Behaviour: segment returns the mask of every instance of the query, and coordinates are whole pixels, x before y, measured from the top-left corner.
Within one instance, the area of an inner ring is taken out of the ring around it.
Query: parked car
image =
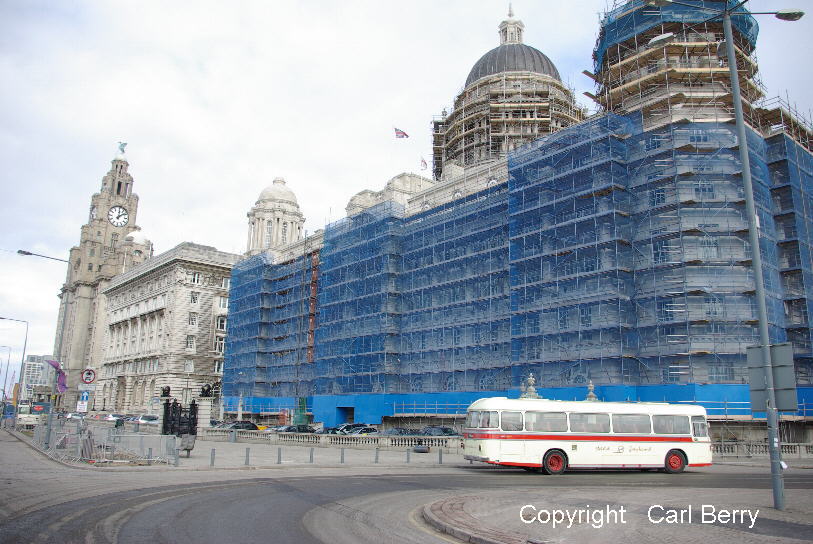
[[[347,434],[342,431],[339,430],[335,427],[326,427],[328,428],[323,428],[317,431],[316,430],[316,434],[335,434],[333,435],[342,434],[340,435]]]
[[[291,426],[286,426],[281,430],[277,432],[305,433],[315,433],[315,429],[307,425],[289,425]]]
[[[395,427],[379,432],[383,436],[405,436],[416,435],[420,433],[416,430],[408,428]]]
[[[159,424],[159,417],[156,415],[143,414],[136,419],[135,422],[140,424],[155,425]]]
[[[360,427],[352,429],[349,434],[354,436],[371,435],[375,435],[379,434],[378,429],[368,426]]]
[[[67,413],[65,416],[66,419],[80,419],[80,420],[85,418],[85,414],[79,413]]]
[[[453,429],[448,427],[438,426],[427,426],[422,428],[420,432],[421,435],[430,436],[459,436],[459,433]]]
[[[256,424],[250,421],[234,421],[236,422],[231,422],[227,424],[224,428],[230,430],[259,430]]]
[[[345,423],[338,426],[335,428],[339,431],[342,431],[343,433],[348,434],[355,428],[365,427],[369,426],[365,423]]]
[[[124,419],[125,417],[124,415],[120,414],[109,414],[103,419],[106,421],[116,421],[120,419]]]

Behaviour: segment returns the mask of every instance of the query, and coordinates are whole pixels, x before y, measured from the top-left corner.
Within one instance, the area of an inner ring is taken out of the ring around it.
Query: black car
[[[459,433],[453,429],[448,427],[438,426],[428,426],[421,429],[420,434],[427,436],[437,436],[441,437],[446,436],[459,436]]]
[[[413,429],[398,427],[395,427],[385,430],[380,433],[383,436],[408,436],[421,434],[419,432]]]
[[[307,425],[291,425],[283,428],[278,431],[279,432],[304,433],[315,433],[315,429]]]
[[[316,431],[316,434],[329,434],[340,435],[347,434],[334,427],[328,427],[322,429],[318,431]]]
[[[236,421],[226,425],[224,428],[228,430],[259,430],[257,425],[250,421]]]

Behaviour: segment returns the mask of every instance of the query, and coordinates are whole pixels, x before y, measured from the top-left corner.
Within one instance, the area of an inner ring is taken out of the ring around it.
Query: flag
[[[399,129],[394,127],[395,135],[396,138],[407,138],[409,137],[407,133],[402,130]]]
[[[53,367],[58,374],[57,377],[57,392],[61,394],[67,390],[66,375],[64,371],[63,371],[59,362],[52,360],[45,360],[49,365]]]
[[[421,170],[426,170],[428,165],[424,158],[422,156],[421,161]]]

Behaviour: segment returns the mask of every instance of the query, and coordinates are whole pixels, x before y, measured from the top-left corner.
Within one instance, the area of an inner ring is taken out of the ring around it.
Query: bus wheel
[[[677,450],[670,450],[666,455],[664,471],[668,473],[674,474],[683,472],[686,466],[686,460],[684,454]]]
[[[547,474],[555,475],[556,474],[562,474],[565,470],[567,466],[567,459],[565,454],[559,450],[550,450],[545,454],[542,465],[542,470]]]

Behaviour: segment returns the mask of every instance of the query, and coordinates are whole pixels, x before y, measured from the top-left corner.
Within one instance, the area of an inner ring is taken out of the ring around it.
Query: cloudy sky
[[[98,190],[120,140],[128,142],[127,153],[140,200],[137,223],[161,253],[187,240],[238,253],[245,250],[246,214],[263,188],[282,175],[299,198],[309,233],[342,216],[349,197],[363,189],[381,189],[389,178],[403,171],[420,172],[421,156],[430,161],[430,119],[450,106],[476,59],[498,44],[497,26],[507,13],[507,2],[479,0],[190,1],[124,0],[73,1],[1,0],[0,9],[0,316],[30,321],[27,353],[51,354],[58,308],[57,294],[67,272],[65,263],[16,255],[17,248],[64,259],[79,240],[80,226],[86,221],[91,195]],[[514,0],[514,12],[526,25],[525,42],[546,53],[579,96],[593,85],[580,71],[589,67],[600,14],[612,0]],[[813,37],[813,14],[794,24],[763,17],[757,55],[768,94],[787,96],[806,114],[813,106],[808,54]],[[0,320],[1,370],[10,354],[13,369],[19,369],[26,326]],[[777,1],[751,0],[753,12],[792,6]],[[395,140],[393,127],[405,130],[411,138]]]

